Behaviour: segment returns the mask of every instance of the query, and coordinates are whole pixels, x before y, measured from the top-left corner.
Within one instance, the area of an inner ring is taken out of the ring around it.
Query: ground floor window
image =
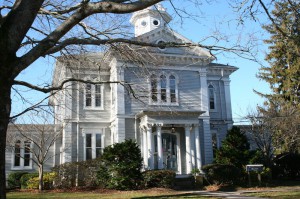
[[[100,133],[86,133],[85,136],[85,141],[84,139],[85,145],[85,160],[93,159],[101,156],[104,144],[104,142],[103,135]]]
[[[32,168],[32,159],[31,146],[31,142],[29,141],[25,141],[17,140],[14,145],[14,149],[13,156],[12,161],[13,159],[13,164],[12,164],[14,169],[28,169]]]

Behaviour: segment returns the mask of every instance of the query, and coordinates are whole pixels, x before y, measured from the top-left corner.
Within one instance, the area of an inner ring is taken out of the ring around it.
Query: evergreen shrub
[[[241,169],[233,165],[225,164],[210,164],[202,167],[203,172],[204,170],[205,176],[205,177],[209,183],[219,185],[237,185],[243,182],[243,181],[245,177],[244,172],[241,171]]]
[[[174,185],[175,178],[176,174],[174,171],[170,170],[150,170],[143,172],[143,179],[144,179],[143,183],[145,188],[157,187],[164,188],[172,188]]]
[[[140,150],[136,142],[129,140],[125,140],[124,142],[115,144],[104,148],[102,156],[101,155],[102,164],[99,168],[97,173],[98,183],[100,186],[113,189],[125,190],[138,189],[140,186],[142,179],[141,169],[142,167],[142,160]]]
[[[9,190],[10,189],[22,188],[21,187],[21,185],[20,180],[23,175],[28,173],[29,172],[18,171],[17,172],[13,172],[9,173],[7,180]]]

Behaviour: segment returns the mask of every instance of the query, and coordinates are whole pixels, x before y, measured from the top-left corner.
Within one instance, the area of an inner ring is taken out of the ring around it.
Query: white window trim
[[[216,92],[215,85],[214,85],[211,83],[209,83],[207,88],[208,90],[208,104],[210,112],[217,112],[216,96]],[[211,109],[210,104],[210,91],[209,90],[210,88],[208,87],[212,86],[213,88],[214,102],[214,107],[215,105],[214,109]]]
[[[152,73],[154,74],[150,74],[149,79],[149,104],[152,105],[156,105],[175,106],[179,106],[179,97],[178,86],[179,80],[178,76],[174,73],[168,73],[170,74],[162,73],[156,74]],[[166,77],[166,90],[167,100],[166,102],[162,102],[161,99],[161,88],[160,77],[161,75],[165,75]],[[170,76],[172,76],[172,74],[175,78],[175,92],[176,102],[171,102],[170,93]],[[151,76],[154,75],[156,76],[157,86],[157,102],[153,102],[152,99],[152,80]]]
[[[29,170],[33,169],[32,153],[31,151],[33,147],[33,142],[30,141],[30,155],[29,166],[24,166],[24,155],[25,151],[24,147],[24,143],[26,140],[25,141],[21,139],[17,139],[14,143],[14,145],[12,153],[12,161],[11,170]],[[19,141],[17,140],[21,141],[20,152],[21,156],[20,154],[20,166],[15,166],[15,145],[16,141]]]
[[[101,149],[103,150],[105,146],[104,147],[105,140],[104,142],[105,138],[104,130],[103,128],[97,131],[96,129],[90,130],[84,130],[82,131],[83,143],[83,159],[85,162],[86,158],[86,134],[91,134],[92,136],[92,141],[91,139],[92,145],[92,159],[95,159],[96,157],[96,134],[100,134],[101,136]]]
[[[95,84],[91,84],[91,106],[86,106],[86,84],[84,84],[84,99],[83,101],[84,105],[84,109],[89,110],[104,110],[104,85],[102,84],[97,84],[98,85],[100,86],[101,102],[101,106],[95,106],[95,90],[96,86],[95,86],[96,84]]]

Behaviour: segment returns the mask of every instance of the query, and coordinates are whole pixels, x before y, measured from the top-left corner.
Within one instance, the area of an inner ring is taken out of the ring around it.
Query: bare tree
[[[61,0],[37,0],[33,1],[29,0],[3,0],[0,5],[0,90],[1,90],[0,103],[0,198],[6,198],[5,191],[5,161],[6,133],[8,124],[10,120],[30,110],[40,107],[42,103],[37,103],[14,116],[10,116],[12,103],[11,94],[16,85],[22,86],[42,92],[49,93],[61,89],[67,82],[80,81],[75,78],[67,79],[60,84],[53,87],[49,85],[41,86],[36,86],[24,81],[16,80],[16,77],[24,70],[41,57],[50,56],[55,56],[61,53],[67,53],[75,49],[84,45],[101,47],[105,49],[109,47],[114,47],[121,43],[134,44],[134,45],[159,47],[168,45],[173,46],[190,46],[193,44],[178,44],[174,43],[170,44],[150,44],[145,42],[129,39],[124,22],[124,18],[119,16],[143,9],[162,1],[163,0],[77,0],[73,1]],[[228,48],[213,46],[204,46],[200,44],[195,44],[201,47],[204,47],[210,50],[227,50]],[[189,13],[182,9],[179,9],[175,12],[180,16],[184,13]],[[228,50],[234,51],[240,50],[240,48],[234,46]],[[249,52],[248,48],[240,52]],[[43,101],[48,100],[47,96]],[[174,6],[171,0],[171,5]]]
[[[272,127],[269,125],[273,124],[269,122],[259,110],[255,110],[257,111],[249,111],[247,117],[246,115],[246,119],[250,121],[250,123],[251,127],[249,128],[250,127],[243,129],[247,134],[247,136],[251,144],[254,144],[262,154],[265,166],[270,167],[274,153],[274,147],[272,143],[274,137],[273,134]]]
[[[55,151],[54,148],[55,143],[61,141],[62,137],[62,127],[58,125],[54,126],[49,118],[53,118],[53,115],[47,112],[41,111],[39,112],[32,112],[28,115],[26,117],[22,123],[28,123],[26,124],[11,124],[10,131],[8,135],[7,143],[7,147],[15,151],[14,155],[27,161],[31,161],[38,167],[39,179],[39,189],[40,191],[44,189],[43,177],[44,173],[44,169],[47,162],[64,151]],[[20,147],[23,147],[25,154],[18,153],[14,150],[20,150]],[[19,140],[23,140],[24,145],[18,145]]]

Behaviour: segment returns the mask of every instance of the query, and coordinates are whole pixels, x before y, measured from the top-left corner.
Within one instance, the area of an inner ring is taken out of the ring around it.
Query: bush
[[[20,180],[23,175],[28,173],[29,172],[25,172],[19,171],[21,172],[13,172],[9,173],[7,180],[8,186],[11,189],[21,188],[21,185]]]
[[[230,164],[235,166],[241,169],[247,164],[251,158],[250,146],[247,137],[241,132],[239,128],[234,126],[231,130],[230,129],[226,135],[226,138],[222,141],[222,145],[220,149],[216,150],[216,155],[215,162],[218,164],[222,164],[226,165]]]
[[[175,178],[176,174],[174,171],[168,170],[150,170],[143,172],[144,186],[147,188],[155,187],[166,188],[172,188],[174,185]]]
[[[141,168],[142,166],[142,160],[140,150],[138,146],[134,141],[130,140],[126,140],[121,143],[117,143],[111,146],[106,147],[103,152],[103,154],[101,158],[103,162],[102,166],[100,166],[97,173],[98,183],[104,187],[109,188],[123,190],[138,189],[142,180]]]
[[[38,173],[28,173],[23,175],[22,176],[20,180],[22,190],[23,189],[27,189],[28,183],[27,185],[28,181],[29,180],[33,178],[38,177]]]
[[[48,190],[53,188],[53,184],[54,180],[55,179],[57,174],[54,172],[47,172],[45,173],[44,173],[43,177],[44,189]],[[27,187],[25,188],[30,189],[38,189],[39,187],[39,177],[34,177],[27,180]]]
[[[52,169],[52,171],[56,173],[54,181],[54,186],[57,188],[71,188],[76,186],[77,171],[79,171],[78,174],[78,185],[81,186],[93,187],[97,185],[96,170],[99,166],[101,163],[101,159],[97,158],[97,159],[90,160],[79,162],[72,162],[62,164],[57,166]]]
[[[244,176],[242,170],[233,165],[221,164],[209,164],[211,165],[206,165],[202,167],[203,172],[204,171],[206,179],[207,179],[209,183],[219,185],[225,185],[223,184],[230,185],[235,185],[240,184],[243,180]]]
[[[281,154],[276,156],[273,161],[274,163],[274,165],[272,169],[273,173],[272,173],[274,178],[287,179],[296,179],[300,178],[300,166],[299,168],[300,162],[300,154],[292,153],[283,153]]]

